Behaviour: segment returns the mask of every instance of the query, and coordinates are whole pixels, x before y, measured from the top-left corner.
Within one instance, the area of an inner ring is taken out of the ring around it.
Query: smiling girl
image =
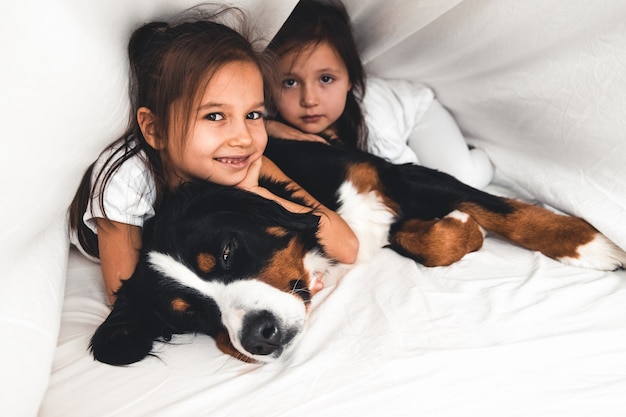
[[[358,242],[353,232],[337,214],[321,205],[283,174],[273,163],[263,156],[267,140],[263,117],[265,109],[263,69],[266,64],[247,39],[229,27],[207,20],[171,24],[159,22],[146,24],[133,33],[128,48],[131,71],[131,123],[124,135],[107,148],[87,171],[70,208],[71,241],[87,256],[100,261],[107,295],[112,303],[122,280],[131,276],[138,261],[142,242],[141,230],[145,221],[154,216],[163,194],[188,181],[205,181],[242,188],[277,202],[291,212],[304,212],[312,209],[278,197],[259,185],[258,179],[261,174],[280,181],[288,181],[319,217],[319,239],[327,254],[341,262],[352,263],[357,258]]]

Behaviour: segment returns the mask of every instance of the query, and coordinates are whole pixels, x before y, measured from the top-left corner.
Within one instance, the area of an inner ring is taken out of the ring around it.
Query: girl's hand
[[[309,289],[311,296],[315,295],[318,292],[324,289],[324,285],[323,281],[319,280],[318,279],[310,289]]]
[[[324,248],[326,254],[340,262],[350,264],[355,262],[358,254],[359,242],[355,234],[345,221],[335,212],[325,207],[286,175],[270,160],[263,156],[263,175],[278,181],[286,182],[294,194],[305,202],[306,206],[301,205],[274,195],[262,187],[258,187],[258,194],[275,201],[291,212],[298,213],[311,212],[314,207],[313,213],[319,217],[319,227],[317,235],[321,244]],[[314,288],[313,291],[317,291],[321,288]]]
[[[259,188],[259,179],[262,163],[263,157],[259,157],[256,161],[253,161],[248,170],[245,178],[240,182],[235,186],[249,191],[253,191]]]
[[[309,141],[327,143],[325,139],[319,135],[306,133],[301,131],[300,130],[280,122],[266,119],[265,124],[266,130],[269,136],[273,136],[279,138],[291,140]]]

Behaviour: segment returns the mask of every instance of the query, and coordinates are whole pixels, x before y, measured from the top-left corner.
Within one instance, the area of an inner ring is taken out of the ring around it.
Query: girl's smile
[[[214,160],[221,163],[236,169],[241,169],[247,166],[250,155],[242,157],[218,157],[214,158]]]
[[[163,151],[163,162],[168,174],[170,186],[176,186],[182,181],[201,179],[228,186],[237,185],[245,178],[251,165],[261,157],[268,141],[263,121],[264,103],[263,80],[258,67],[252,63],[240,61],[227,64],[215,73],[208,84],[185,141],[177,137],[172,137],[172,146]]]

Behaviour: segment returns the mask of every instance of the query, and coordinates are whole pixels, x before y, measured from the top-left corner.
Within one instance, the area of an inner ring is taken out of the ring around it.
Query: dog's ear
[[[96,360],[112,365],[128,365],[141,360],[151,353],[154,340],[161,334],[154,327],[154,322],[150,320],[142,310],[129,301],[129,295],[124,287],[130,281],[125,281],[118,293],[114,306],[110,314],[98,328],[92,337],[89,348]]]

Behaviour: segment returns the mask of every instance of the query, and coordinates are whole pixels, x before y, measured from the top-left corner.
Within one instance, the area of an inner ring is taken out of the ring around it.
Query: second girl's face
[[[278,112],[286,122],[304,132],[316,134],[321,133],[332,127],[342,114],[346,105],[347,95],[352,86],[346,65],[334,49],[326,42],[307,47],[303,50],[287,54],[279,61],[279,67],[281,83],[275,92]]]
[[[191,128],[184,144],[176,135],[172,136],[171,144],[163,158],[171,186],[175,186],[182,181],[200,179],[223,185],[232,186],[239,184],[246,176],[252,164],[262,156],[268,141],[263,119],[264,103],[263,78],[257,66],[248,62],[233,62],[227,64],[214,74],[205,91],[196,114],[195,120],[191,118]]]

